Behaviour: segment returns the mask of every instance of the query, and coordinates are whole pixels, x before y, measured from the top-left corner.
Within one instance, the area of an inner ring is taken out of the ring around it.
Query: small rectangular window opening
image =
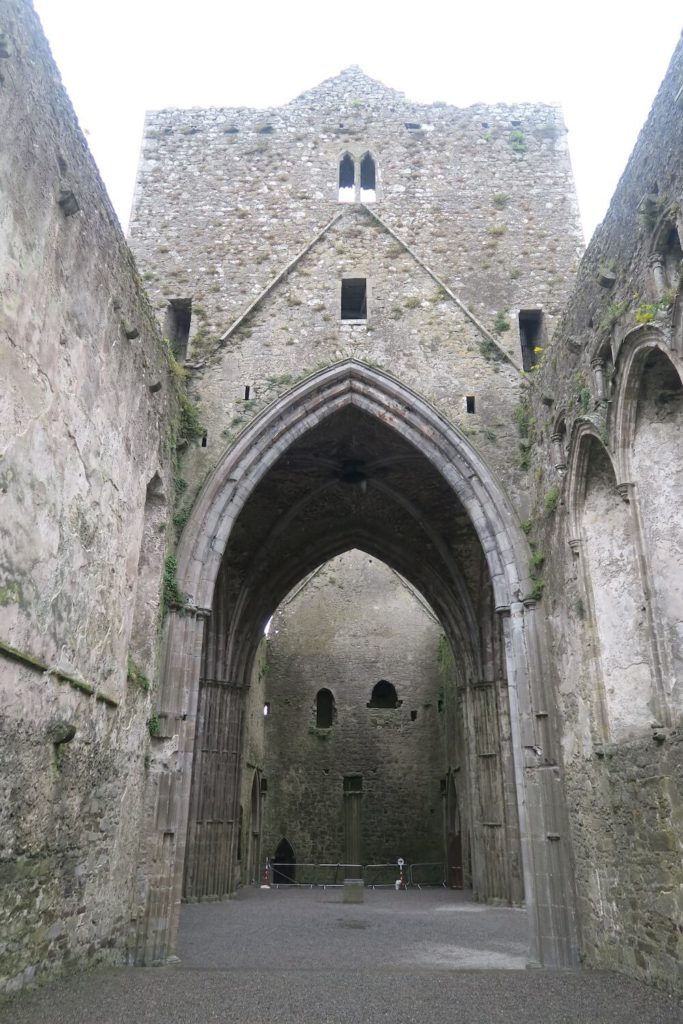
[[[465,396],[466,406],[466,412],[469,414],[475,414],[475,396]]]
[[[343,780],[343,789],[345,793],[355,793],[362,792],[362,776],[356,775],[352,776],[345,776]]]
[[[245,385],[244,390],[244,399],[245,401],[250,400],[250,385]]]
[[[367,320],[367,284],[366,279],[362,279],[343,279],[341,283],[341,320]]]
[[[164,335],[168,340],[173,354],[178,361],[182,362],[186,359],[190,331],[192,299],[174,299],[169,302],[166,312],[164,323]]]
[[[543,314],[541,310],[520,310],[518,319],[523,370],[528,371],[538,364],[542,352],[543,342]]]
[[[263,706],[263,716],[267,718],[270,714],[270,712],[271,706],[269,702],[265,702]]]
[[[207,446],[208,436],[205,432],[202,437],[201,442],[201,447],[206,448]]]

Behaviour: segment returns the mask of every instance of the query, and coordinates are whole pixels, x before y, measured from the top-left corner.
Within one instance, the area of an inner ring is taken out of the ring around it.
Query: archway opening
[[[520,904],[524,894],[504,642],[489,563],[471,518],[447,480],[427,456],[384,421],[350,404],[319,421],[285,450],[255,486],[233,526],[218,573],[202,658],[197,738],[189,824],[185,898],[217,898],[234,888],[230,831],[245,752],[260,749],[243,728],[238,753],[229,742],[222,757],[207,757],[209,735],[218,728],[230,693],[231,716],[263,730],[263,762],[257,765],[270,780],[262,849],[270,849],[286,833],[305,863],[339,860],[352,848],[362,859],[440,863],[447,878],[447,850],[440,782],[450,771],[466,781],[467,847],[473,870],[467,879],[478,899]],[[362,816],[374,806],[386,806],[395,797],[414,826],[373,845]],[[319,728],[314,707],[321,683],[337,696],[335,729]],[[343,747],[342,713],[351,720],[361,712],[367,739],[347,756]],[[218,807],[212,804],[212,821],[203,820],[206,794],[219,792],[224,799],[222,841],[216,846]],[[380,633],[390,637],[401,657],[391,661],[355,655],[380,649]],[[342,806],[355,807],[359,841],[345,845]],[[421,803],[424,814],[405,812],[421,772],[428,779]],[[420,660],[420,622],[427,617],[432,639],[429,667]],[[255,684],[263,645],[270,649],[265,692]],[[337,824],[320,828],[312,808],[333,807]],[[290,612],[310,599],[306,629]],[[361,581],[353,559],[373,568],[373,580]],[[251,693],[260,708],[265,700],[272,710],[267,719],[250,709]],[[212,872],[206,862],[218,859],[228,867],[223,875]],[[324,832],[333,837],[327,846],[306,839]],[[401,743],[414,750],[401,770]],[[359,791],[343,788],[347,778],[361,779]],[[264,625],[274,615],[268,638],[263,640]],[[209,892],[205,878],[225,888]],[[318,589],[323,573],[327,580],[325,595]]]

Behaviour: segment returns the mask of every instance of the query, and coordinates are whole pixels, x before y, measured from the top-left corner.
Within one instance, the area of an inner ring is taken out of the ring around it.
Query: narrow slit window
[[[376,199],[376,166],[373,158],[368,152],[361,158],[360,169],[360,196],[361,202],[374,202]]]
[[[250,400],[250,385],[245,385],[244,390],[244,400],[246,401]]]
[[[339,165],[339,202],[355,202],[355,163],[353,157],[347,153],[341,159]]]
[[[367,320],[367,280],[360,279],[343,279],[341,283],[341,320]]]
[[[171,350],[176,359],[180,362],[185,360],[187,353],[191,321],[192,299],[174,299],[169,302],[166,312],[164,323],[164,334],[170,344]]]
[[[334,719],[335,703],[333,695],[329,689],[320,689],[316,696],[316,727],[320,729],[328,729],[332,727]]]
[[[469,414],[475,414],[475,396],[466,396],[465,400],[466,402],[466,412]]]
[[[520,341],[523,369],[527,371],[534,367],[539,361],[543,348],[543,315],[541,310],[521,310],[519,314],[519,327]]]

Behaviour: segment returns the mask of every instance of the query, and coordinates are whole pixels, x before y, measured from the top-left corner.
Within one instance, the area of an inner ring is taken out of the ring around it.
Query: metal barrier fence
[[[344,878],[358,878],[362,877],[363,866],[359,864],[345,864],[341,863],[331,864],[276,864],[270,863],[266,869],[270,868],[270,882],[276,889],[283,885],[305,887],[328,887],[343,886]],[[286,882],[281,876],[291,872],[294,876],[292,880]]]
[[[342,887],[345,878],[362,878],[365,886],[369,888],[393,888],[400,875],[400,868],[396,863],[374,864],[307,864],[303,863],[283,864],[268,862],[264,868],[262,877],[267,876],[271,885],[275,888],[286,886],[315,888]],[[443,862],[422,862],[404,866],[405,886],[413,886],[419,889],[430,886],[439,886],[446,887],[445,866]]]
[[[426,886],[442,887],[446,887],[445,866],[444,862],[424,862],[409,865],[409,884],[415,886],[419,889]]]

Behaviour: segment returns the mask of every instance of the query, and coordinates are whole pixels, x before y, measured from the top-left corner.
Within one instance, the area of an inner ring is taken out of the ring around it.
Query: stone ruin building
[[[221,898],[259,878],[269,856],[285,883],[311,863],[384,864],[402,856],[428,879],[439,866],[480,900],[527,906],[533,963],[617,969],[671,991],[683,989],[683,385],[682,217],[683,183],[683,48],[680,44],[605,219],[584,254],[562,114],[553,105],[424,106],[350,68],[278,109],[163,110],[148,115],[129,241],[124,239],[28,1],[6,0],[0,22],[0,356],[1,361],[0,756],[0,988],[9,991],[70,965],[101,962],[157,963],[173,954],[181,899]]]

